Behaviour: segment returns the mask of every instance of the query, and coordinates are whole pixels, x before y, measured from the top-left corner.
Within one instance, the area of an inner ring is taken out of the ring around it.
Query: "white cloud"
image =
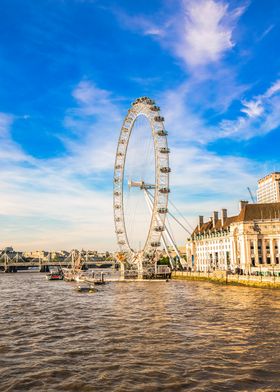
[[[275,27],[275,25],[274,24],[270,24],[272,25],[268,26],[260,36],[258,39],[258,41],[260,41],[266,37]]]
[[[63,139],[68,150],[67,154],[59,158],[49,159],[37,159],[24,153],[20,147],[12,140],[10,131],[14,120],[22,120],[6,114],[0,114],[0,184],[1,188],[0,205],[0,211],[1,219],[5,228],[2,233],[0,247],[12,244],[17,248],[28,249],[42,247],[50,249],[81,247],[104,249],[115,249],[115,243],[112,210],[112,191],[110,185],[112,176],[116,142],[121,124],[121,119],[119,108],[114,104],[109,92],[98,88],[92,83],[88,81],[82,81],[74,90],[75,107],[68,110],[65,121],[65,125],[71,125],[71,130],[75,137]],[[108,190],[103,189],[105,181]]]
[[[245,91],[247,86],[239,86],[235,85],[233,80],[228,81],[228,83],[224,83],[224,89],[220,84],[218,91],[214,91],[213,83],[209,83],[195,79],[190,79],[178,87],[166,91],[159,96],[166,122],[167,129],[171,129],[170,136],[171,140],[174,137],[182,143],[190,142],[196,144],[206,144],[216,139],[220,138],[220,129],[218,125],[214,125],[214,123],[209,115],[209,111],[214,109],[216,113],[222,114],[228,107],[233,100],[240,96],[240,93]],[[214,82],[216,89],[218,83]]]
[[[132,16],[119,11],[116,14],[122,25],[134,30],[139,31],[143,34],[152,36],[161,43],[164,47],[168,47],[176,56],[182,59],[187,66],[193,69],[198,66],[202,66],[213,63],[219,62],[228,51],[232,49],[235,44],[233,37],[233,33],[239,19],[246,9],[246,5],[234,9],[230,6],[230,2],[215,0],[182,0],[177,2],[178,12],[172,15],[167,11],[165,15],[160,15],[151,19],[141,15]]]
[[[182,25],[182,30],[178,42],[175,47],[176,52],[179,57],[182,57],[186,64],[192,67],[205,64],[219,61],[226,52],[234,46],[233,33],[236,21],[244,9],[239,8],[233,12],[229,12],[228,3],[211,0],[186,0],[183,2],[184,12],[184,17]]]
[[[0,146],[0,184],[2,192],[0,198],[0,213],[4,228],[2,232],[2,246],[13,244],[16,248],[29,249],[43,248],[48,249],[70,248],[74,247],[81,248],[116,249],[113,219],[111,183],[117,139],[124,114],[120,104],[116,103],[108,91],[100,89],[91,81],[83,81],[73,91],[75,105],[66,112],[65,123],[76,137],[64,139],[69,154],[61,158],[38,160],[23,153],[20,148],[12,141],[9,130],[13,118],[4,114],[0,116],[1,132],[3,136]],[[212,210],[228,206],[234,214],[238,198],[246,197],[246,186],[254,186],[262,167],[250,160],[232,156],[220,157],[208,151],[204,144],[218,136],[215,129],[208,127],[197,112],[196,116],[188,104],[192,91],[191,84],[183,84],[179,89],[162,93],[157,103],[161,104],[166,121],[171,149],[171,198],[185,215],[195,224],[195,218],[199,213],[210,214]],[[176,238],[179,244],[183,244],[187,234],[183,232]],[[4,156],[6,146],[10,146],[9,153]]]
[[[12,140],[10,132],[14,120],[14,116],[4,113],[0,113],[0,160],[6,161],[18,161],[18,162],[27,160],[32,158],[27,156],[18,144],[17,144]]]
[[[179,88],[170,90],[161,95],[162,108],[165,119],[165,124],[168,130],[170,130],[170,136],[171,140],[184,142],[189,141],[201,143],[206,143],[211,137],[211,129],[207,127],[199,113],[194,114],[191,108],[190,95],[192,86],[188,84],[183,84]]]
[[[267,91],[264,95],[264,98],[269,98],[280,91],[280,80],[277,80],[277,81],[273,83],[273,84]]]
[[[69,162],[74,167],[81,173],[99,173],[105,171],[112,170],[118,135],[123,119],[121,111],[118,105],[114,103],[109,91],[100,89],[93,83],[89,81],[81,81],[73,92],[73,96],[76,100],[77,106],[68,110],[65,120],[65,126],[73,131],[73,133],[79,135],[79,140],[64,137],[63,141],[70,153]]]
[[[79,105],[78,109],[71,110],[75,114],[90,116],[97,116],[99,117],[104,116],[104,120],[107,121],[106,118],[109,114],[110,118],[118,118],[118,111],[116,107],[112,102],[112,99],[109,91],[102,89],[98,88],[95,84],[87,80],[82,80],[74,90],[72,94],[75,99]]]
[[[212,0],[176,0],[176,7],[170,5],[170,10],[165,2],[164,10],[150,17],[139,15],[132,16],[120,11],[115,13],[122,26],[139,32],[145,35],[150,35],[177,58],[181,59],[182,63],[188,74],[188,81],[183,83],[183,89],[185,85],[192,89],[191,93],[185,95],[189,99],[186,105],[190,106],[195,102],[206,110],[213,109],[222,113],[249,88],[248,86],[237,82],[237,72],[234,65],[228,65],[224,56],[235,46],[234,35],[239,19],[247,7],[249,1],[244,1],[242,6],[234,8],[230,1]],[[179,91],[180,87],[173,87],[174,90]],[[156,31],[155,35],[148,33]]]
[[[242,103],[244,106],[241,110],[241,112],[243,112],[249,116],[247,117],[256,117],[260,116],[263,112],[264,110],[262,104],[260,100],[252,101],[247,101],[243,100]]]
[[[141,34],[153,36],[156,38],[163,37],[165,36],[165,29],[170,22],[162,20],[162,24],[158,25],[154,22],[149,19],[145,16],[139,15],[129,15],[122,11],[118,9],[113,11],[115,15],[118,19],[122,27],[125,27],[132,30],[141,32]]]
[[[243,198],[248,199],[247,185],[254,191],[259,174],[267,171],[264,165],[252,160],[237,156],[225,154],[218,154],[208,151],[207,146],[209,142],[220,137],[219,127],[210,126],[204,121],[200,112],[192,110],[191,102],[194,89],[192,84],[186,83],[179,88],[162,93],[159,100],[165,120],[166,128],[169,132],[169,142],[171,150],[170,158],[171,174],[171,191],[170,198],[194,227],[197,222],[197,215],[202,214],[209,217],[213,210],[219,210],[223,208],[229,208],[229,214],[236,214],[238,210],[238,201]],[[174,227],[177,241],[182,244],[187,235],[184,231],[180,231]]]
[[[171,181],[173,186],[181,188],[179,194],[181,195],[185,193],[187,197],[196,193],[207,194],[211,197],[211,193],[215,193],[216,201],[226,196],[230,199],[240,196],[248,184],[252,186],[261,167],[252,160],[236,156],[229,156],[225,154],[218,155],[207,150],[208,143],[220,137],[219,131],[219,127],[210,126],[206,124],[199,112],[194,113],[190,109],[189,101],[192,91],[192,86],[187,84],[176,90],[168,91],[161,95],[162,109],[162,113],[165,117],[165,123],[166,127],[169,132],[169,142],[171,146],[171,153],[170,158],[172,170]]]
[[[9,130],[13,120],[12,116],[9,115],[4,113],[0,113],[0,137],[7,137],[9,133]]]
[[[223,120],[220,125],[221,130],[220,137],[226,137],[246,140],[259,135],[264,135],[274,130],[280,126],[280,119],[279,115],[280,107],[280,81],[278,80],[262,94],[255,97],[250,101],[242,100],[243,106],[240,111],[246,114],[246,116],[238,116],[238,118],[234,120]]]

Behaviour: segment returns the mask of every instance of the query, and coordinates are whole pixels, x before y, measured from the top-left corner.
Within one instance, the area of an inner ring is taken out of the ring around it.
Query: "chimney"
[[[218,220],[218,212],[216,211],[214,211],[212,216],[213,228],[215,228]]]
[[[239,205],[239,209],[240,213],[241,211],[245,206],[246,205],[248,204],[248,201],[242,200],[240,200]]]
[[[204,222],[202,221],[204,221],[204,217],[203,216],[199,216],[199,226],[198,224],[199,230],[201,229]]]
[[[227,218],[227,209],[222,209],[221,212],[221,225],[224,226],[225,224],[225,222]]]

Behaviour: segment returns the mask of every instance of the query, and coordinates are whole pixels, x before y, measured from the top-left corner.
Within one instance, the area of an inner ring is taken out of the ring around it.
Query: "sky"
[[[1,221],[0,248],[11,245],[20,250],[85,248],[103,250],[116,250],[112,202],[112,180],[116,147],[122,122],[131,104],[137,97],[145,95],[155,99],[161,110],[169,136],[171,176],[171,199],[193,228],[196,224],[198,215],[211,216],[212,211],[227,207],[230,214],[237,214],[239,199],[249,199],[248,186],[255,193],[258,179],[272,171],[280,170],[279,158],[280,126],[280,62],[279,49],[280,27],[280,2],[276,0],[160,0],[147,1],[107,0],[0,0],[0,217]],[[187,234],[179,232],[178,244],[183,245]]]

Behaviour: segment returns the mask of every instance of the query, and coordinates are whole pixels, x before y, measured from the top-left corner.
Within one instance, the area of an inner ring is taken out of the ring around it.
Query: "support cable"
[[[178,248],[174,241],[174,240],[171,235],[166,225],[165,226],[165,231],[167,238],[173,247],[177,256],[178,256],[180,262],[183,268],[186,264],[186,262],[180,255],[179,249]],[[147,190],[145,190],[149,198],[151,198],[152,197],[150,193],[149,194]],[[161,222],[164,226],[164,224],[161,218],[157,215],[158,218]]]
[[[181,227],[190,235],[192,235],[192,233],[178,220],[172,213],[168,211],[168,213]]]
[[[172,270],[174,267],[173,260],[168,248],[167,241],[167,240],[164,235],[164,233],[162,233],[161,240],[162,242],[167,255],[168,255],[169,260]],[[153,204],[150,196],[148,191],[145,188],[144,190],[144,194],[148,207],[150,211],[151,217],[153,213]],[[158,224],[162,224],[162,223],[161,219],[157,216],[156,217]]]
[[[173,202],[169,199],[169,202],[175,209],[181,217],[186,223],[190,228],[193,232],[194,229],[187,220],[178,209]]]
[[[182,228],[190,235],[192,235],[192,232],[188,231],[190,230],[186,228],[173,214],[169,211],[167,212]],[[152,198],[153,198],[153,196],[147,189],[147,191]],[[170,203],[172,204],[171,201]]]

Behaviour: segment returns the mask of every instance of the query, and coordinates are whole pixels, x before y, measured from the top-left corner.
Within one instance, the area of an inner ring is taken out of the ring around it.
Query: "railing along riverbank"
[[[246,275],[230,274],[225,271],[203,272],[173,271],[171,278],[181,280],[188,280],[207,281],[215,283],[236,285],[240,285],[253,287],[274,288],[280,289],[280,276],[268,276]]]

